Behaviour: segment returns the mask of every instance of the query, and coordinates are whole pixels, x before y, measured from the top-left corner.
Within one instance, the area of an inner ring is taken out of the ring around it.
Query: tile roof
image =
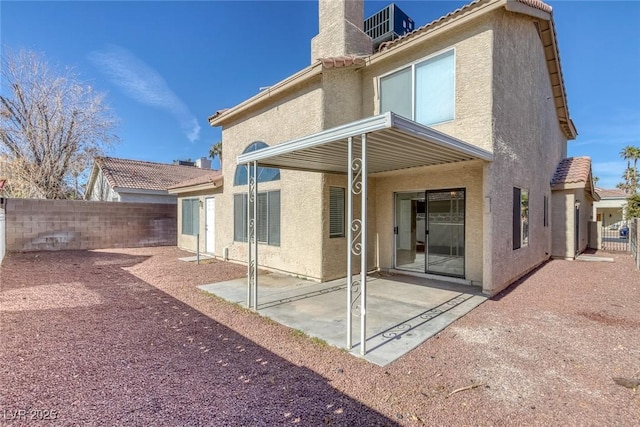
[[[602,198],[627,198],[629,195],[624,191],[620,189],[614,188],[616,189],[610,189],[596,188],[596,193]]]
[[[551,185],[557,185],[575,183],[584,183],[586,184],[590,182],[591,164],[591,159],[586,156],[564,158],[559,163],[551,181]]]
[[[455,10],[408,33],[396,39],[385,42],[380,45],[378,50],[381,51],[389,48],[394,45],[398,44],[423,32],[447,21],[457,15],[487,2],[487,0],[475,0]],[[518,2],[543,11],[548,13],[552,13],[552,7],[549,5],[539,0],[516,0]]]
[[[210,174],[212,171],[208,169],[201,169],[197,167],[158,163],[108,157],[96,157],[95,162],[97,166],[101,169],[106,179],[112,187],[149,190],[166,190],[171,186],[189,179],[194,179]]]
[[[216,169],[211,171],[207,171],[208,173],[198,177],[193,178],[180,182],[167,188],[173,189],[189,187],[199,185],[207,184],[221,181],[222,177],[222,173]]]

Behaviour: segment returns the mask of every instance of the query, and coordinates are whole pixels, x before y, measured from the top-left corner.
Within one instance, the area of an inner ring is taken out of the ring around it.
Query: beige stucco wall
[[[567,259],[574,259],[576,252],[580,253],[588,247],[589,241],[589,222],[595,220],[593,213],[593,200],[588,192],[583,188],[559,190],[553,191],[552,201],[553,207],[552,219],[553,225],[552,248],[552,256],[556,258]],[[575,236],[575,219],[576,221],[575,209],[576,203],[579,203],[579,224],[578,247],[576,251]]]
[[[262,141],[271,146],[323,130],[322,92],[319,78],[299,88],[286,98],[272,100],[273,104],[250,114],[241,121],[224,126],[222,131],[223,153],[222,173],[225,178],[224,192],[216,199],[216,220],[218,224],[216,236],[216,255],[221,255],[224,248],[228,248],[230,260],[247,262],[247,243],[233,241],[233,195],[247,192],[247,186],[233,186],[236,167],[236,158],[253,142]],[[280,246],[258,245],[258,265],[314,279],[320,279],[322,268],[322,210],[319,204],[323,196],[323,180],[321,174],[285,170],[281,170],[281,180],[258,184],[258,191],[281,190]]]
[[[593,213],[593,201],[588,192],[583,189],[574,189],[575,200],[580,203],[580,207],[579,211],[580,215],[579,222],[579,252],[583,252],[588,247],[589,241],[589,221],[595,220]]]
[[[493,89],[494,138],[493,143],[494,160],[486,172],[486,195],[490,201],[491,211],[490,222],[487,227],[492,247],[490,256],[485,259],[485,292],[495,293],[507,286],[513,281],[548,258],[551,251],[551,227],[545,227],[543,221],[544,196],[550,196],[550,180],[566,146],[566,139],[559,126],[554,104],[542,43],[531,19],[499,9],[491,14],[494,38]],[[529,245],[513,251],[512,220],[513,186],[529,190]],[[561,203],[554,199],[554,205]]]
[[[432,125],[435,129],[492,152],[492,91],[492,58],[493,32],[488,18],[481,18],[470,25],[463,25],[451,32],[430,38],[412,47],[390,54],[362,71],[363,86],[362,107],[364,116],[379,114],[378,77],[396,71],[411,63],[418,62],[431,56],[445,51],[451,48],[455,48],[455,117],[453,121]]]
[[[346,175],[325,174],[323,200],[322,244],[323,248],[322,271],[323,280],[330,280],[345,277],[347,265],[347,251],[349,247],[347,243],[347,202],[348,192]],[[367,244],[368,248],[367,267],[368,271],[377,269],[380,249],[379,241],[378,216],[376,192],[377,186],[377,180],[370,177],[367,181],[368,188],[367,209],[368,213],[367,220]],[[345,188],[345,237],[337,237],[331,238],[329,234],[329,189],[332,186]],[[358,195],[353,196],[353,218],[361,219],[362,198]],[[352,262],[354,274],[359,273],[361,266],[361,256],[354,256]]]
[[[215,237],[218,241],[218,231],[222,225],[217,219],[219,212],[229,208],[218,203],[219,198],[221,198],[223,188],[221,188],[200,191],[181,193],[177,200],[177,231],[178,233],[177,244],[179,248],[195,252],[197,247],[198,238],[192,235],[182,234],[182,200],[195,198],[199,200],[199,222],[200,244],[199,246],[200,252],[206,252],[206,199],[212,197],[216,199],[214,216],[215,215],[216,220]],[[215,255],[222,257],[222,251],[218,249],[218,244],[216,241],[215,246],[216,250]]]
[[[552,214],[551,218],[552,226],[552,256],[556,258],[567,259],[573,259],[575,254],[574,234],[574,216],[575,196],[572,190],[566,190],[564,191],[554,191],[552,194]]]

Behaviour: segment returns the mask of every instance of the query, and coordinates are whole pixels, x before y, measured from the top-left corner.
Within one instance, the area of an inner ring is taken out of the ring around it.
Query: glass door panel
[[[464,236],[465,192],[462,188],[457,190],[427,191],[427,259],[426,272],[454,276],[464,277],[465,241]]]
[[[424,192],[413,192],[411,193],[396,193],[395,204],[395,264],[396,268],[420,272],[425,272],[425,205]]]

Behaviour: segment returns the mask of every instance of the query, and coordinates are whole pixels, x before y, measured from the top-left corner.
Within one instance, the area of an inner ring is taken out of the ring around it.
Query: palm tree
[[[640,158],[640,148],[633,146],[625,146],[620,153],[621,157],[628,162],[627,167],[630,168],[631,166],[631,161],[633,161],[633,167],[635,168],[637,167],[637,163]]]
[[[210,146],[209,157],[214,158],[218,156],[220,164],[220,169],[222,169],[222,141],[218,141],[218,142]]]
[[[638,192],[639,176],[637,165],[639,159],[640,161],[640,148],[633,146],[627,146],[619,153],[624,160],[627,160],[627,168],[623,174],[623,178],[625,181],[625,190],[630,194],[634,194]]]

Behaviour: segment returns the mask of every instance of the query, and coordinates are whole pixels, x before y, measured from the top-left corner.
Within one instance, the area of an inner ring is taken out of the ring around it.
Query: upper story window
[[[455,53],[452,49],[411,65],[393,73],[380,78],[380,113],[391,111],[405,117],[427,126],[449,121],[454,119],[455,99]]]
[[[277,168],[258,167],[257,178],[258,182],[266,182],[280,180],[280,170]],[[238,165],[236,169],[234,180],[234,186],[244,185],[248,185],[247,165]],[[244,153],[252,152],[269,146],[266,143],[259,141],[253,143],[246,148],[243,152]],[[253,175],[253,170],[251,172]]]

